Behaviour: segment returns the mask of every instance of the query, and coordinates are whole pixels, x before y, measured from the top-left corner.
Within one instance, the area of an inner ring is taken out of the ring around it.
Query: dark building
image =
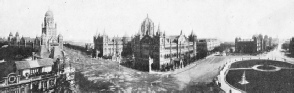
[[[259,35],[255,35],[251,38],[253,39],[242,39],[237,37],[235,40],[235,52],[240,53],[249,53],[251,54],[258,53],[266,51],[268,51],[270,48],[271,47],[275,45],[275,43],[271,37],[269,37],[266,35],[263,37],[260,33]]]
[[[201,50],[200,49],[204,50],[206,53],[207,54],[211,53],[213,49],[219,46],[220,46],[220,41],[218,39],[212,38],[201,38],[203,39],[198,39],[197,46],[200,52]]]
[[[98,52],[96,52],[98,56],[109,56],[118,57],[126,51],[130,51],[133,53],[126,53],[133,55],[134,60],[133,65],[139,69],[147,71],[152,69],[153,70],[161,70],[169,66],[176,66],[180,67],[185,65],[189,60],[196,57],[197,51],[196,52],[197,46],[197,36],[192,32],[190,36],[188,37],[182,34],[182,32],[178,35],[168,36],[161,30],[159,25],[157,31],[155,31],[155,27],[153,21],[147,16],[140,26],[140,29],[137,34],[131,37],[124,35],[124,37],[117,37],[109,38],[106,34],[100,35],[94,35],[94,49]]]

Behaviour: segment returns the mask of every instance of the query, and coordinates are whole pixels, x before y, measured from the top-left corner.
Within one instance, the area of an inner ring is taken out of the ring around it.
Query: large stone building
[[[63,48],[63,37],[60,33],[57,37],[57,25],[54,21],[54,17],[52,11],[51,12],[50,10],[45,13],[44,22],[41,26],[42,26],[42,33],[41,37],[32,38],[28,37],[20,37],[19,33],[17,31],[14,37],[11,31],[8,37],[8,42],[10,46],[30,47],[34,47],[35,48],[40,49],[41,46],[43,46],[43,48],[51,49],[54,46],[60,46],[58,47]]]
[[[151,19],[147,17],[141,24],[139,32],[135,35],[131,37],[123,36],[125,37],[119,38],[118,37],[110,38],[106,34],[100,35],[95,35],[94,40],[95,50],[99,51],[95,53],[99,56],[107,55],[112,56],[118,56],[122,53],[123,49],[130,49],[126,47],[130,44],[131,49],[127,51],[132,51],[134,62],[134,67],[138,67],[136,68],[147,71],[152,69],[153,70],[160,70],[164,69],[169,66],[170,67],[176,66],[178,67],[183,66],[189,62],[194,58],[195,59],[197,53],[196,49],[197,37],[193,32],[189,37],[187,37],[181,33],[179,35],[169,36],[166,35],[165,32],[161,31],[159,25],[157,31],[155,31],[155,26]]]
[[[264,37],[260,34],[259,35],[255,35],[251,38],[253,39],[241,39],[240,37],[235,39],[235,52],[240,53],[257,53],[265,51],[268,51],[272,46],[276,45],[275,42],[271,42],[274,40],[270,37],[269,38],[266,34]]]
[[[220,41],[218,39],[214,38],[201,38],[203,39],[198,39],[197,47],[203,49],[204,49],[209,52],[211,51],[216,47],[220,46]]]
[[[41,38],[40,42],[41,40],[41,45],[45,45],[46,47],[50,48],[50,46],[61,46],[59,47],[63,48],[63,37],[60,33],[57,37],[57,25],[54,21],[54,17],[52,11],[50,11],[50,10],[46,12],[44,19],[44,23],[42,23],[42,34]]]
[[[105,31],[102,35],[98,34],[95,35],[93,39],[94,43],[94,45],[95,53],[93,53],[97,56],[95,57],[100,57],[116,59],[118,60],[121,56],[121,54],[123,50],[124,45],[126,45],[129,41],[130,43],[130,41],[129,37],[117,37],[119,36],[115,37],[109,37],[109,36],[105,34]]]
[[[20,49],[27,48],[31,48],[36,49],[29,58],[24,59],[20,60],[11,60],[0,63],[1,68],[5,68],[0,70],[1,75],[0,80],[0,93],[43,93],[45,92],[50,93],[57,92],[57,88],[62,82],[64,83],[63,79],[67,77],[68,74],[64,75],[66,71],[65,69],[69,67],[69,64],[63,50],[63,39],[61,35],[56,36],[56,25],[54,22],[53,14],[51,11],[47,11],[45,15],[44,22],[42,25],[42,37],[36,37],[35,39],[23,37],[19,37],[18,31],[14,37],[11,32],[8,37],[9,47],[7,48],[18,48],[16,46],[23,47]],[[22,55],[21,53],[16,55]]]

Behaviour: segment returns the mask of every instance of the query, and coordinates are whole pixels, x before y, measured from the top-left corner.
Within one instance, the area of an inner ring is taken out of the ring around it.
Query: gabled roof
[[[28,60],[24,61],[17,61],[15,62],[16,66],[17,71],[18,70],[23,69],[35,68],[40,67],[52,66],[54,63],[53,62],[54,60],[49,58],[46,58],[42,59],[32,60],[26,61]]]
[[[16,68],[19,70],[20,69],[25,69],[30,68],[30,63],[27,61],[16,61],[15,64],[16,64]]]

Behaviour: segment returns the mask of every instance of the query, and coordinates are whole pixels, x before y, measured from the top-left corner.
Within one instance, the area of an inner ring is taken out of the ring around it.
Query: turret
[[[19,37],[19,33],[17,31],[15,35],[17,37]]]
[[[11,42],[13,37],[13,35],[11,31],[8,37],[8,42]]]
[[[19,33],[17,32],[16,31],[15,38],[16,43],[19,43],[20,41]]]
[[[163,34],[160,29],[160,25],[159,23],[158,28],[156,35],[162,37],[163,37]]]
[[[63,41],[63,37],[60,33],[58,36],[58,43],[62,43]]]
[[[10,32],[9,36],[13,36],[12,32]]]
[[[63,36],[60,34],[59,33],[57,40],[58,38],[58,42],[61,49],[63,49]]]
[[[188,39],[189,39],[189,42],[197,42],[197,36],[194,34],[193,29],[192,31]]]
[[[192,42],[193,44],[193,54],[195,58],[197,54],[197,36],[194,34],[193,29],[189,37],[189,42]]]
[[[235,39],[236,44],[239,40],[239,38],[237,36]]]
[[[126,31],[124,35],[122,38],[123,43],[126,44],[128,44],[126,43],[131,40],[128,39],[130,38],[127,33]]]

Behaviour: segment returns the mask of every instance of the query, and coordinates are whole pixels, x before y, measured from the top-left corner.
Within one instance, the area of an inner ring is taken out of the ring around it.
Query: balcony
[[[27,77],[23,76],[20,76],[20,81],[31,80],[29,79],[33,80],[31,81],[40,80],[44,78],[54,77],[56,75],[52,72],[44,72],[42,73],[38,73],[32,74]]]

